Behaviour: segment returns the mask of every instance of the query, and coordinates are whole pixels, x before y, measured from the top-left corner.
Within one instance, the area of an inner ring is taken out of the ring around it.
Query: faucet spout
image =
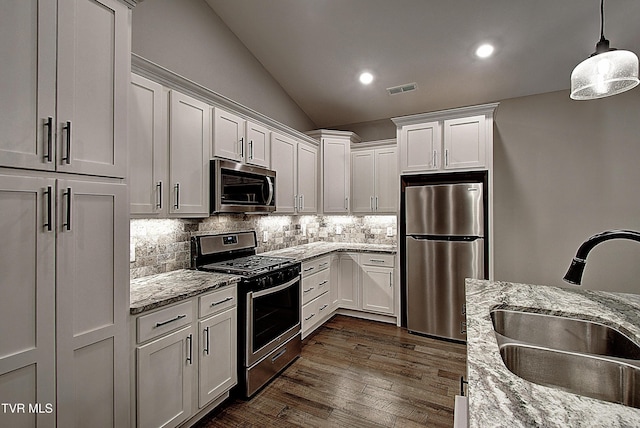
[[[565,281],[572,284],[580,285],[586,262],[587,256],[592,249],[599,244],[606,241],[616,239],[626,239],[640,242],[640,232],[629,230],[608,230],[592,236],[582,243],[573,259],[569,268],[563,279]]]

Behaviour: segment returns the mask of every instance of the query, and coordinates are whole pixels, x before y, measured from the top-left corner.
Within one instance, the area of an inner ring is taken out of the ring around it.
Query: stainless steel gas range
[[[256,255],[257,240],[255,231],[197,236],[191,238],[191,267],[199,270],[235,274],[242,277],[238,287],[238,359],[238,374],[239,384],[235,391],[247,399],[252,396],[299,356],[301,349],[301,286],[300,263],[287,258]]]

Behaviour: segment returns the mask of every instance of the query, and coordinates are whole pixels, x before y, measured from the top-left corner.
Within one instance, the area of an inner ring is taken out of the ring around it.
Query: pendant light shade
[[[599,41],[596,45],[596,51],[588,58],[576,66],[571,75],[571,89],[570,98],[577,100],[588,100],[601,98],[618,94],[634,88],[640,83],[638,57],[632,52],[609,47],[609,42],[604,36],[604,0],[601,0],[601,36]]]

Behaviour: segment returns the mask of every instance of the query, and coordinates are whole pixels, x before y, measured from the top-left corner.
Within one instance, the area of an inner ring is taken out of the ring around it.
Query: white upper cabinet
[[[185,216],[198,216],[207,217],[209,213],[209,172],[211,123],[210,106],[200,101],[172,89],[170,96],[169,177],[170,181],[169,213],[176,217]]]
[[[318,148],[287,136],[271,132],[271,167],[276,173],[276,213],[280,214],[317,213],[318,154]]]
[[[270,132],[266,127],[248,120],[246,123],[246,138],[245,159],[245,163],[266,168],[270,168]]]
[[[399,130],[400,152],[400,167],[402,172],[423,171],[435,170],[439,168],[438,162],[440,158],[441,148],[441,127],[439,122],[428,122],[404,126]]]
[[[213,110],[214,119],[213,120],[214,125],[213,144],[213,156],[220,157],[241,162],[244,160],[245,144],[245,131],[246,121],[241,117],[216,107]]]
[[[270,168],[270,131],[264,126],[251,120],[246,120],[239,116],[217,107],[213,109],[213,156],[232,160],[266,168]]]
[[[349,210],[350,188],[350,138],[322,138],[323,162],[323,213],[347,214]]]
[[[484,114],[476,116],[445,120],[444,125],[444,168],[449,169],[472,168],[485,166],[486,152],[486,141],[485,118]]]
[[[126,177],[126,127],[129,57],[130,53],[129,14],[127,7],[115,0],[61,0],[55,1],[29,1],[11,2],[11,6],[3,6],[0,15],[0,50],[10,56],[3,58],[1,69],[0,98],[12,101],[4,103],[0,115],[0,165],[34,169],[116,177]]]
[[[353,213],[386,213],[393,214],[397,213],[398,201],[399,175],[397,171],[397,149],[394,143],[392,146],[366,149],[354,149],[351,156],[352,162],[352,200],[351,209]]]
[[[457,170],[491,169],[493,153],[493,113],[498,104],[482,105],[395,118],[392,119],[397,126],[400,160],[400,172],[404,174]]]
[[[130,166],[128,175],[129,179],[130,207],[131,214],[140,214],[156,216],[167,213],[166,190],[168,183],[168,151],[166,129],[166,98],[163,93],[162,85],[132,73],[129,109],[130,113],[129,130],[129,152]]]

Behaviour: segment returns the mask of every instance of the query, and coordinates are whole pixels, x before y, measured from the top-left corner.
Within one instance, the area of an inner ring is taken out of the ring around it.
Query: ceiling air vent
[[[417,85],[415,82],[411,83],[410,83],[397,86],[393,87],[387,88],[387,91],[389,95],[394,95],[403,93],[413,91],[417,89]]]

